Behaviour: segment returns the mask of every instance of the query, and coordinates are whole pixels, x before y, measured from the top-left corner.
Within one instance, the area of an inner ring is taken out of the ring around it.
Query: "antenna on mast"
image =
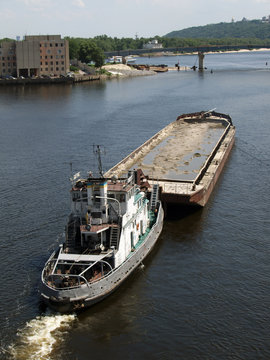
[[[100,177],[104,178],[103,173],[103,171],[101,157],[101,152],[103,152],[105,155],[105,150],[103,146],[103,150],[101,149],[101,145],[93,145],[93,151],[96,156],[97,156],[98,162],[98,168]]]

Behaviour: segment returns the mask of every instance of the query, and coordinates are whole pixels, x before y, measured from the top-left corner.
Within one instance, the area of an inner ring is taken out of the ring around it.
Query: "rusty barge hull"
[[[217,182],[227,160],[233,146],[235,137],[235,128],[232,123],[230,116],[212,111],[205,112],[203,111],[198,113],[184,114],[180,116],[174,121],[161,130],[139,147],[108,171],[106,172],[105,177],[110,177],[114,175],[121,177],[131,169],[136,168],[141,168],[148,179],[150,185],[158,183],[160,188],[160,193],[161,199],[165,207],[169,204],[175,204],[189,206],[197,206],[201,207],[205,206]]]

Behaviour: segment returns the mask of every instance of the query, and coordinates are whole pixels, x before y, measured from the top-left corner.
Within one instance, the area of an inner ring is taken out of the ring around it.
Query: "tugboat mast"
[[[102,163],[101,158],[101,146],[99,145],[93,145],[93,151],[96,156],[97,156],[98,162],[98,166],[99,174],[101,178],[104,178],[103,173]]]

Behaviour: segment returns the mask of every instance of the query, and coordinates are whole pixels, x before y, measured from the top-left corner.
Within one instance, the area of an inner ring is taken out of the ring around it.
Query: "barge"
[[[110,176],[114,175],[121,176],[132,168],[141,168],[146,176],[150,185],[158,183],[160,191],[160,197],[165,209],[169,204],[173,204],[202,207],[205,206],[221,173],[233,146],[235,138],[235,128],[229,115],[219,113],[211,110],[179,115],[175,121],[171,123],[161,130],[117,164],[108,171],[105,175]]]

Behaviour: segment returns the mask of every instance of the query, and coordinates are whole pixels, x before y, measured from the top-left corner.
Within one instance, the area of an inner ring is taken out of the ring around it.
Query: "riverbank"
[[[142,57],[143,58],[148,57],[153,57],[172,56],[177,56],[194,55],[198,54],[198,51],[188,52],[174,52],[162,51],[164,52],[151,53],[147,53],[136,56],[138,57]],[[217,54],[236,53],[249,52],[253,52],[270,51],[270,49],[268,48],[261,48],[259,49],[245,49],[235,50],[231,50],[221,51],[223,50],[217,51],[207,51],[203,53],[205,54]]]
[[[155,71],[151,70],[143,69],[145,70],[139,70],[127,65],[123,64],[108,64],[110,65],[105,65],[101,68],[105,70],[111,75],[103,75],[101,76],[105,78],[126,77],[131,77],[144,76],[155,75],[156,73]]]
[[[0,86],[7,86],[11,85],[15,86],[20,85],[18,86],[33,85],[55,84],[71,84],[79,82],[100,80],[102,76],[98,75],[91,75],[85,74],[83,75],[79,74],[81,75],[76,75],[73,77],[53,77],[43,78],[39,77],[33,78],[23,78],[25,79],[20,78],[0,79]]]

